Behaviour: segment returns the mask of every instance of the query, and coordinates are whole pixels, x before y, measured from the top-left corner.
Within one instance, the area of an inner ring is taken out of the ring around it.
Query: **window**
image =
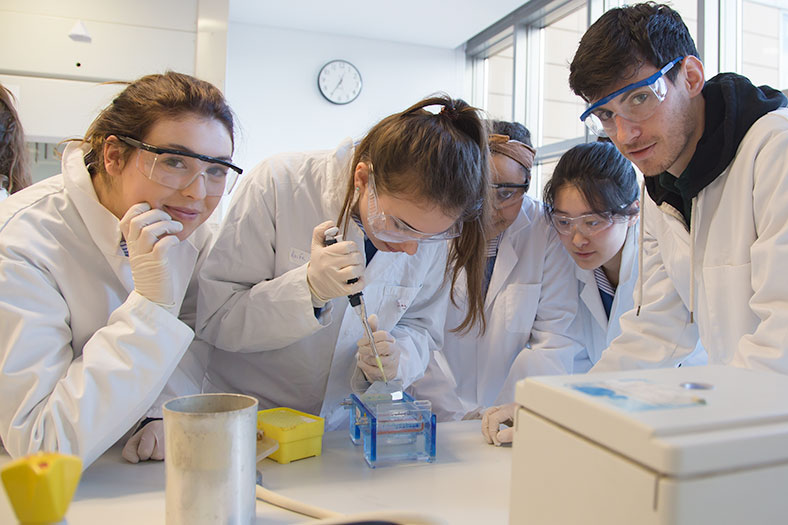
[[[484,60],[484,76],[486,85],[484,90],[486,97],[482,105],[490,118],[508,121],[512,120],[513,110],[513,82],[514,60],[513,46],[510,44]]]
[[[587,104],[570,90],[568,82],[569,66],[587,26],[587,10],[586,5],[542,30],[543,70],[542,80],[544,96],[541,100],[542,111],[540,141],[540,147],[570,139],[574,139],[585,135],[585,126],[579,119]]]
[[[782,65],[782,48],[785,44],[781,43],[781,37],[785,32],[783,28],[783,20],[788,12],[775,5],[767,5],[763,3],[744,0],[742,4],[741,19],[741,47],[739,72],[750,79],[756,85],[767,85],[775,87],[788,87],[788,83],[781,81],[788,73]]]
[[[32,183],[35,183],[55,175],[61,173],[61,161],[62,153],[65,148],[65,144],[54,144],[35,142],[27,142],[26,145],[28,154],[28,158],[30,162]]]
[[[538,198],[548,174],[541,166],[547,159],[557,159],[556,152],[564,151],[575,144],[586,140],[585,128],[578,118],[586,105],[568,89],[568,67],[580,39],[586,28],[588,16],[586,2],[582,0],[531,0],[505,19],[482,32],[467,43],[466,52],[473,78],[472,103],[485,110],[490,118],[521,122],[530,130],[533,142],[537,149],[536,166],[532,173],[531,196]]]
[[[708,52],[704,60],[707,71],[732,71],[748,77],[755,85],[768,85],[777,89],[788,89],[788,0],[719,0],[719,24],[713,15],[705,24],[701,21],[701,27],[710,34],[718,34],[719,44],[718,56]],[[705,9],[713,14],[716,3],[704,2]],[[713,75],[707,73],[707,78]]]
[[[629,3],[625,0],[530,0],[520,8],[467,42],[466,54],[472,69],[472,103],[486,110],[491,118],[522,122],[530,129],[537,154],[529,196],[538,197],[561,155],[576,144],[595,139],[578,119],[586,106],[568,87],[569,66],[581,38],[590,23],[607,10]],[[733,70],[724,64],[737,44],[728,37],[731,27],[739,27],[744,39],[740,70],[756,82],[788,87],[788,0],[671,0],[670,5],[680,13],[698,47],[702,60],[706,54],[708,78],[720,70]],[[747,14],[744,19],[736,14],[742,10]]]

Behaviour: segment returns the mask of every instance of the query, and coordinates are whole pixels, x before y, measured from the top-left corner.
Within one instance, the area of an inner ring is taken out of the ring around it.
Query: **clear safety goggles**
[[[529,188],[529,184],[505,183],[491,183],[490,185],[492,192],[492,203],[494,208],[501,209],[509,207],[514,205],[518,205]]]
[[[231,191],[238,177],[244,170],[225,160],[195,153],[181,151],[153,146],[125,136],[117,135],[118,139],[131,146],[138,149],[137,168],[149,179],[166,187],[178,190],[182,190],[188,187],[200,176],[204,176],[206,194],[210,196],[218,196]]]
[[[576,230],[582,235],[586,237],[590,237],[600,233],[609,228],[615,223],[623,223],[630,220],[630,216],[626,215],[607,213],[590,213],[574,217],[558,214],[551,214],[551,220],[553,225],[560,235],[571,235]]]
[[[671,61],[658,71],[649,77],[626,86],[604,97],[592,105],[580,116],[580,120],[595,134],[603,137],[614,136],[616,132],[616,115],[631,122],[641,122],[652,116],[667,94],[667,81],[663,76],[685,57],[681,56]]]
[[[433,242],[446,240],[459,237],[462,231],[462,222],[458,220],[451,227],[444,231],[436,233],[428,233],[420,231],[412,227],[397,217],[385,213],[380,207],[374,179],[374,171],[371,161],[369,165],[367,219],[372,235],[385,242],[399,243],[404,242]]]

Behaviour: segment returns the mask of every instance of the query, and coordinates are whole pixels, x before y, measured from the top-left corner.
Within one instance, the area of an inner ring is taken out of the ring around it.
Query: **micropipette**
[[[363,292],[360,291],[347,297],[353,309],[359,316],[373,352],[378,367],[381,373],[384,382],[387,384],[388,382],[374,339],[373,333],[368,320],[365,302],[363,296]],[[333,245],[338,242],[336,238],[340,229],[336,227],[331,227],[325,231],[325,246]],[[348,280],[348,285],[358,281],[358,278]]]

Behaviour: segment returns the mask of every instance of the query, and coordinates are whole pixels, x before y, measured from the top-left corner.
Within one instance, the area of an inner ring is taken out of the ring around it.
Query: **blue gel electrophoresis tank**
[[[436,416],[432,414],[430,400],[415,400],[403,391],[399,400],[381,399],[377,396],[359,396],[351,394],[350,438],[355,445],[363,445],[364,457],[368,465],[372,468],[383,465],[417,461],[434,462],[436,455]]]

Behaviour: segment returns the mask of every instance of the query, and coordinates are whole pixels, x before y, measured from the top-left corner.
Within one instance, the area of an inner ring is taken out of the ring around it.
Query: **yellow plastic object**
[[[267,437],[271,437],[279,443],[279,449],[268,457],[282,464],[286,464],[299,459],[320,455],[322,451],[322,438],[324,431],[324,419],[310,414],[284,407],[263,410],[258,412],[258,429],[262,430]]]
[[[54,523],[62,521],[76,489],[81,476],[82,462],[78,456],[39,452],[13,461],[4,466],[0,474],[11,504],[19,521],[26,524],[35,524]]]

